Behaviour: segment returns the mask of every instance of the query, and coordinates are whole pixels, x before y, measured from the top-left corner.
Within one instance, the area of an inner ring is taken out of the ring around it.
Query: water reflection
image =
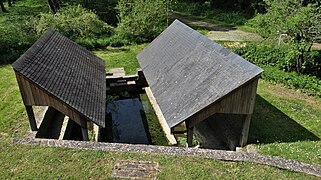
[[[139,98],[133,98],[131,99],[126,99],[109,101],[107,105],[107,113],[110,113],[112,118],[113,143],[114,142],[121,143],[144,144],[148,144],[148,139],[146,131],[144,127],[143,120],[141,116],[141,111],[144,111],[144,108]]]

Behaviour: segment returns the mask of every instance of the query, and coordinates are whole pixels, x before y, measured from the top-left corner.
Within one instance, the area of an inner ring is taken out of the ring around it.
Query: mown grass
[[[10,178],[43,179],[68,179],[72,178],[79,179],[89,178],[100,179],[110,178],[113,165],[117,159],[153,160],[160,163],[159,179],[234,179],[263,178],[316,178],[304,174],[291,172],[272,167],[248,163],[225,162],[208,159],[192,157],[172,156],[138,153],[124,153],[80,150],[61,148],[55,148],[35,146],[15,145],[10,143],[12,137],[21,137],[29,128],[28,122],[12,68],[8,65],[0,67],[0,91],[1,95],[0,122],[0,177],[6,179]],[[283,99],[267,90],[273,88],[278,89],[278,85],[274,85],[265,81],[261,81],[259,87],[259,95],[272,106],[267,108],[259,103],[257,105],[262,107],[257,108],[256,114],[264,114],[270,108],[276,107],[303,127],[315,135],[320,138],[320,126],[317,122],[321,110],[316,109],[299,116],[300,112],[306,112],[299,109],[295,114],[291,110],[293,104],[302,108],[306,106],[303,102],[297,101],[290,97]],[[251,132],[254,141],[258,140],[262,142],[257,144],[260,152],[267,154],[282,156],[320,165],[320,160],[318,154],[320,154],[319,141],[279,142],[275,139],[271,138],[271,142],[263,143],[263,139],[272,135],[266,129],[267,135]],[[128,46],[117,49],[99,51],[95,51],[95,53],[105,59],[108,68],[125,66],[127,74],[133,74],[138,66],[134,56],[146,45]],[[260,127],[265,128],[260,121],[257,126],[252,126],[251,130]],[[310,97],[312,102],[319,102],[316,98]],[[308,123],[303,123],[308,119],[314,119],[315,120]],[[261,118],[262,122],[272,123]],[[287,147],[292,152],[284,151]],[[285,87],[284,92],[289,92]],[[314,108],[308,106],[308,109]],[[285,108],[280,105],[284,104]]]
[[[53,148],[37,146],[14,145],[0,142],[1,151],[0,156],[0,177],[6,179],[96,179],[107,179],[111,178],[112,170],[116,160],[120,159],[133,160],[143,160],[159,162],[160,168],[158,172],[157,179],[255,179],[264,177],[284,179],[285,178],[301,178],[318,179],[312,176],[281,170],[273,167],[247,163],[226,162],[209,159],[193,157],[175,156],[170,156],[141,153],[126,153],[112,152],[94,151],[60,148]]]
[[[295,90],[287,88],[281,85],[261,80],[258,87],[258,95],[250,129],[249,142],[257,145],[260,153],[284,157],[318,165],[321,166],[321,99],[317,97],[313,97]]]
[[[315,177],[300,173],[296,173],[272,167],[249,163],[226,162],[194,157],[172,156],[141,153],[126,153],[80,150],[74,149],[19,145],[13,145],[11,141],[13,137],[22,137],[29,128],[26,114],[12,68],[8,65],[2,65],[0,69],[0,159],[0,179],[110,179],[113,166],[116,160],[120,159],[137,160],[150,160],[160,163],[160,168],[157,178],[162,179],[260,179],[264,178],[271,179],[318,179]],[[320,122],[321,118],[320,98],[312,97],[303,94],[266,81],[260,81],[257,100],[250,131],[250,142],[256,146],[260,153],[285,157],[321,166],[320,144],[321,132]],[[125,67],[126,74],[135,74],[139,65],[134,57],[147,45],[140,45],[136,46],[127,46],[120,48],[109,48],[93,52],[106,60],[107,69],[118,67]],[[36,14],[43,10],[48,11],[45,1],[39,1],[40,5],[33,4],[31,0],[20,0],[13,6],[21,8],[16,10],[16,15],[24,13]],[[10,22],[10,18],[0,15],[0,21],[3,26]],[[35,6],[33,10],[25,9],[29,6]],[[12,12],[15,8],[6,8]],[[158,138],[156,134],[151,136]]]
[[[249,143],[253,144],[258,148],[260,153],[280,156],[318,165],[321,165],[321,130],[321,98],[310,96],[292,89],[289,89],[280,85],[272,83],[268,81],[260,80],[258,88],[258,95],[256,99],[256,104],[254,113],[252,119],[249,138]],[[146,46],[142,44],[140,47],[130,46],[125,47],[126,51],[121,50],[119,53],[114,47],[113,52],[107,50],[106,52],[109,56],[103,56],[104,51],[96,51],[95,53],[106,60],[106,65],[110,64],[113,67],[122,67],[121,59],[128,58],[126,62],[130,61],[134,65],[136,60],[134,54],[139,52],[138,49]],[[129,74],[135,71],[138,66],[131,66],[132,70],[126,70]],[[315,103],[312,105],[306,103],[306,99],[310,99],[309,101]],[[285,96],[278,94],[281,92],[286,92]],[[122,58],[116,58],[118,54]]]
[[[121,67],[125,67],[124,68],[126,75],[131,75],[136,74],[137,70],[138,67],[139,69],[139,65],[136,59],[136,55],[145,47],[146,47],[146,44],[141,44],[143,45],[125,46],[117,48],[111,47],[107,47],[106,49],[93,51],[93,53],[101,58],[106,60],[106,70],[108,71],[113,68]]]

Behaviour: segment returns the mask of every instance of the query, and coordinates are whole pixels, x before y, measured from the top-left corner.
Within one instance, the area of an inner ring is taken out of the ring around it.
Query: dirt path
[[[206,22],[188,17],[180,14],[175,13],[171,13],[171,18],[180,20],[181,21],[187,24],[204,28],[208,30],[210,30],[209,31],[206,36],[208,36],[210,40],[229,41],[257,41],[262,39],[260,36],[255,33],[241,31],[234,28],[227,27]]]

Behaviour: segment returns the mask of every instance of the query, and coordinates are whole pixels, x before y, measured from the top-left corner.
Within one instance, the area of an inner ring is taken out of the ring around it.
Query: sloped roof
[[[189,117],[210,105],[259,75],[263,70],[218,44],[210,40],[196,31],[176,19],[172,24],[144,49],[137,57],[148,83],[169,127],[173,127],[181,123]]]
[[[17,61],[12,64],[13,68],[32,82],[36,84],[51,94],[67,104],[97,124],[103,127],[105,126],[105,102],[106,98],[105,65],[104,61],[94,55],[93,54],[52,29],[50,29],[42,35],[32,47],[27,50]]]

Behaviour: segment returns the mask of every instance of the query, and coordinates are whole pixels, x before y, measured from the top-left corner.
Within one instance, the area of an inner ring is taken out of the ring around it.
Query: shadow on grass
[[[251,122],[248,142],[254,144],[258,143],[265,144],[279,142],[286,142],[307,141],[317,141],[321,139],[309,131],[275,107],[263,98],[257,94],[256,98],[256,102],[254,111]]]
[[[219,31],[226,32],[232,30],[236,30],[236,28],[234,26],[227,23],[224,23],[224,25],[221,24],[217,22],[218,23],[214,23],[206,22],[206,18],[199,18],[197,17],[184,15],[176,12],[172,12],[170,15],[171,20],[173,20],[177,19],[187,24],[191,27],[196,30],[200,30],[215,31]]]
[[[107,49],[107,52],[110,53],[117,53],[124,52],[128,52],[131,50],[129,48],[123,47],[111,47]]]

